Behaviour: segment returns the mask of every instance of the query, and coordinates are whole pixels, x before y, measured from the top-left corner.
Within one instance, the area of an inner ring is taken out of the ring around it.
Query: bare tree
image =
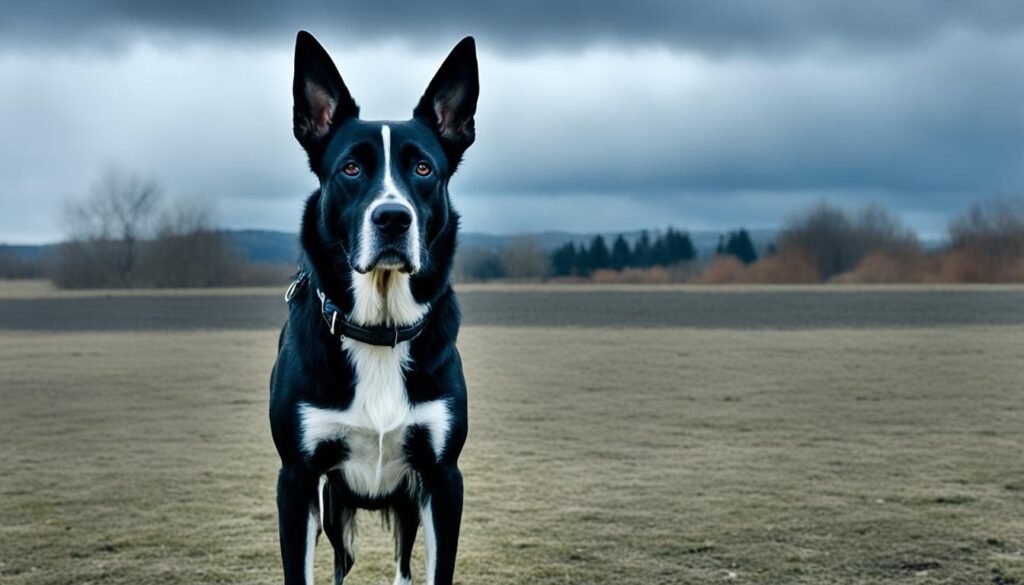
[[[105,263],[105,269],[113,272],[121,286],[130,286],[138,255],[140,241],[147,237],[160,199],[159,189],[155,181],[122,171],[113,167],[106,170],[85,199],[66,203],[63,216],[68,229],[69,246],[63,251],[71,262]]]
[[[476,282],[492,280],[504,276],[499,252],[483,246],[463,246],[458,248],[453,271],[453,279],[457,282]]]
[[[514,279],[538,279],[546,276],[550,267],[550,261],[548,256],[532,236],[519,236],[510,240],[500,253],[500,265],[505,276]]]
[[[952,248],[974,247],[986,255],[996,258],[1018,258],[1024,256],[1024,198],[1013,199],[1004,197],[975,203],[966,211],[952,220],[949,226],[949,232]]]
[[[822,202],[808,211],[790,218],[779,235],[777,245],[779,250],[798,250],[813,258],[822,279],[827,279],[853,269],[868,254],[879,250],[892,251],[918,250],[919,246],[916,236],[902,225],[897,218],[883,208],[876,206],[867,206],[855,214],[850,214],[838,207]]]
[[[155,238],[145,244],[142,250],[145,261],[139,271],[139,278],[147,285],[159,287],[203,287],[242,284],[251,279],[250,266],[232,246],[225,235],[213,226],[213,209],[208,203],[195,199],[175,200],[170,207],[162,212],[156,222]]]

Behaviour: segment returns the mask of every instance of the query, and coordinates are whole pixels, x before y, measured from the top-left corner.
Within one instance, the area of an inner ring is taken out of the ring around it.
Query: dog
[[[293,127],[320,187],[307,199],[301,223],[299,271],[285,294],[290,313],[279,337],[278,354],[271,376],[269,413],[273,438],[281,463],[277,485],[280,542],[285,584],[312,585],[314,551],[319,534],[324,531],[334,550],[334,583],[341,584],[354,563],[353,542],[357,509],[380,510],[394,527],[397,584],[411,584],[410,558],[420,524],[424,532],[427,584],[446,585],[453,581],[463,502],[463,479],[457,463],[467,435],[467,391],[456,341],[461,315],[450,281],[460,217],[450,203],[448,183],[475,137],[474,118],[479,89],[475,44],[472,36],[459,41],[433,77],[409,120],[396,122],[365,121],[330,56],[311,34],[303,31],[296,36]]]

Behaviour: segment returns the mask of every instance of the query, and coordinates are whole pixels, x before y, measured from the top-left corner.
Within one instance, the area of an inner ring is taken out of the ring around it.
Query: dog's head
[[[363,274],[375,269],[393,269],[416,274],[429,258],[430,247],[449,222],[451,214],[447,186],[464,153],[475,139],[474,116],[479,89],[474,40],[469,36],[456,45],[433,78],[407,122],[371,122],[358,119],[359,109],[329,55],[309,33],[298,33],[295,56],[294,97],[294,134],[309,156],[310,166],[321,182],[318,229],[325,244],[342,249],[351,268]]]

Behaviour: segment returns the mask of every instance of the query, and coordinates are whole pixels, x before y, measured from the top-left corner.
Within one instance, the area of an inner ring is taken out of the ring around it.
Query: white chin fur
[[[395,262],[387,261],[369,265],[363,265],[358,262],[352,262],[350,258],[350,264],[356,273],[364,275],[374,271],[394,271],[402,274],[413,275],[420,271],[420,266],[418,262],[401,261]]]
[[[354,301],[353,312],[347,316],[351,321],[364,326],[378,325],[382,324],[404,326],[418,322],[429,309],[429,305],[421,305],[415,301],[410,288],[410,275],[388,270],[373,270],[366,273],[356,273],[352,275],[352,288]]]

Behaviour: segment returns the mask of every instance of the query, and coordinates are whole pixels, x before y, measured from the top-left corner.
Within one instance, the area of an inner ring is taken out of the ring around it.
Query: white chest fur
[[[299,405],[303,450],[310,456],[322,441],[341,440],[348,446],[349,457],[338,465],[350,489],[360,494],[372,497],[391,494],[411,472],[404,455],[404,443],[408,429],[415,425],[427,429],[435,456],[441,457],[449,429],[449,408],[443,399],[411,406],[406,390],[404,375],[409,365],[409,342],[404,342],[394,348],[369,345],[345,338],[342,346],[355,373],[355,395],[349,407],[343,410],[319,408],[305,403]],[[366,275],[355,273],[353,277],[354,309],[348,318],[361,325],[395,324],[404,325],[414,323],[426,313],[428,307],[415,302],[409,289],[408,275],[371,273]]]

